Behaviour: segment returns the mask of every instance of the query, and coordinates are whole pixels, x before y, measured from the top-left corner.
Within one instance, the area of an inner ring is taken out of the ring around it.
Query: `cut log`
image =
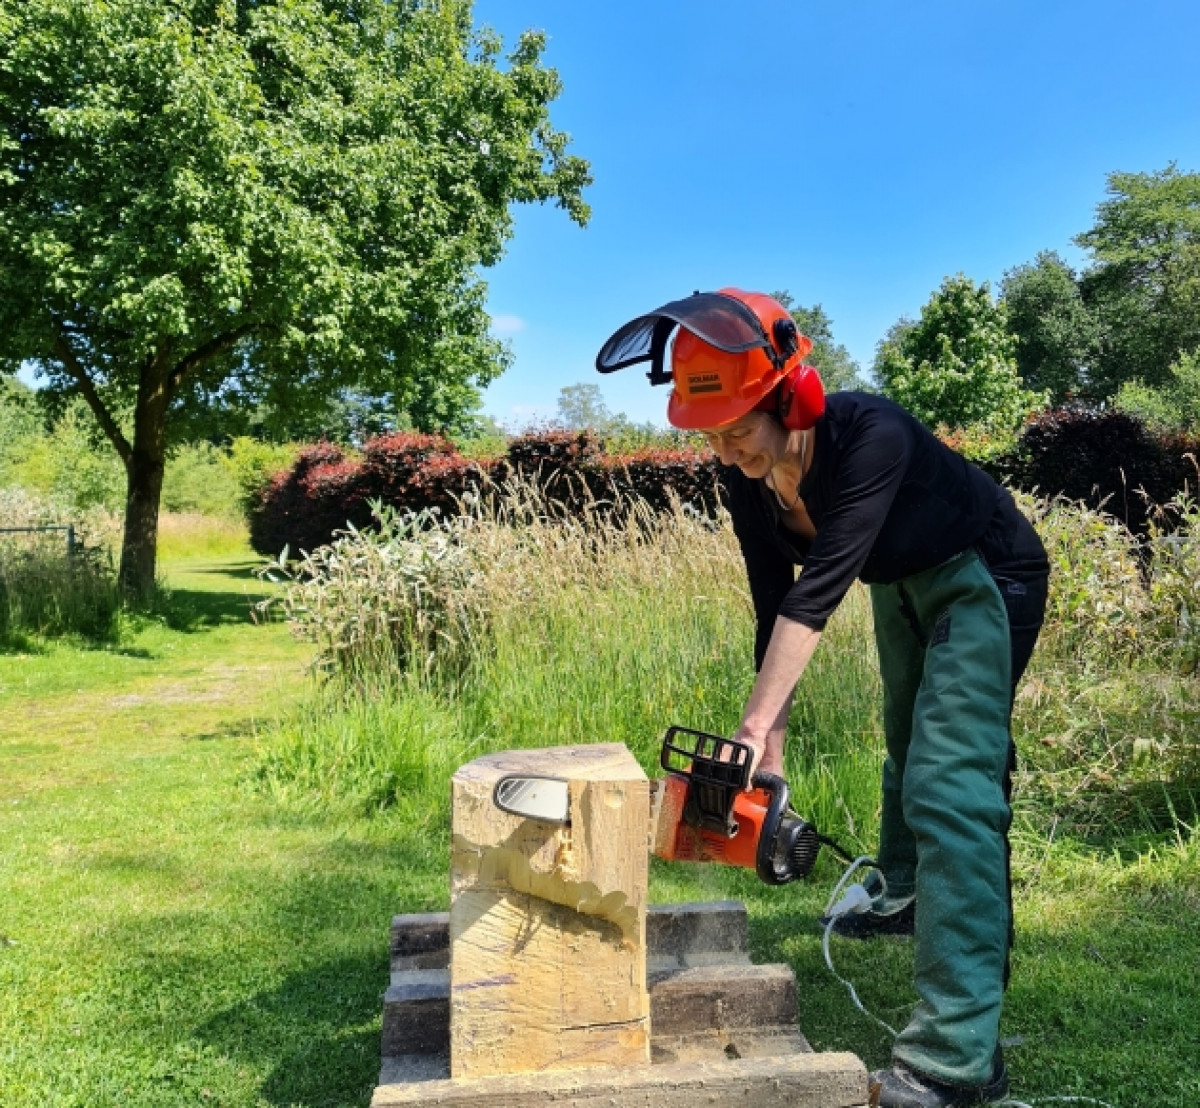
[[[650,1063],[649,1001],[646,986],[646,918],[649,799],[647,778],[624,745],[605,744],[502,753],[481,758],[457,771],[452,780],[451,960],[450,1039],[451,1076],[461,1078],[578,1068],[641,1066]],[[569,782],[570,824],[566,826],[525,819],[498,809],[492,801],[495,784],[507,774],[537,774]]]

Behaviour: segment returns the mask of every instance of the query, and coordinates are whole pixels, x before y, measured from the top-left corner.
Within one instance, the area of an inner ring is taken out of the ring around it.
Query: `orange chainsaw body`
[[[776,886],[807,875],[815,862],[820,838],[813,827],[790,810],[787,782],[773,773],[751,773],[753,750],[743,742],[673,725],[664,735],[659,761],[667,776],[651,783],[651,853],[666,860],[723,864],[755,871],[763,881]]]
[[[732,837],[691,825],[684,820],[684,811],[690,786],[689,778],[680,774],[672,773],[652,783],[655,792],[652,807],[656,814],[653,854],[670,861],[712,862],[756,870],[759,841],[767,818],[770,796],[762,789],[739,793],[733,802],[732,817],[738,827]]]

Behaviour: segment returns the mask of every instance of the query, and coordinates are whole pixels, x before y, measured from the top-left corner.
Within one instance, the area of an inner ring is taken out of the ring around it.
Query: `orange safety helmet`
[[[815,369],[802,363],[812,348],[811,339],[799,333],[792,318],[780,303],[764,294],[727,287],[716,293],[701,293],[668,304],[623,326],[605,343],[596,359],[597,370],[605,374],[641,361],[651,361],[650,383],[673,385],[666,416],[671,424],[685,430],[727,425],[754,409],[774,410],[788,430],[809,428],[824,411],[824,392]],[[677,330],[670,354],[671,372],[664,369],[667,340]]]

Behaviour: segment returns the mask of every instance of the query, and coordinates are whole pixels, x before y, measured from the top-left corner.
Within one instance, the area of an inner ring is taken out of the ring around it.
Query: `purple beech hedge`
[[[277,556],[285,545],[293,552],[316,549],[349,524],[361,529],[371,525],[371,501],[379,500],[409,510],[437,509],[444,515],[455,514],[464,495],[518,476],[533,482],[554,510],[570,513],[615,512],[633,496],[664,512],[675,499],[709,516],[717,510],[719,465],[709,450],[648,448],[629,453],[609,454],[592,431],[539,431],[512,438],[503,456],[475,460],[462,456],[448,439],[435,435],[396,433],[369,441],[355,458],[334,444],[319,443],[302,450],[291,468],[276,475],[261,493],[250,515],[251,545],[263,556]],[[983,464],[995,477],[1044,496],[1062,495],[1107,510],[1137,533],[1144,533],[1152,510],[1187,489],[1195,494],[1198,471],[1188,455],[1200,458],[1200,441],[1152,434],[1139,420],[1121,412],[1065,407],[1040,413],[1027,424],[1014,451]]]

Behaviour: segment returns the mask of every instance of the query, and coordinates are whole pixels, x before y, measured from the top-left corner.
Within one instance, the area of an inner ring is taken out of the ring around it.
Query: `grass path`
[[[173,566],[174,615],[188,630],[147,625],[119,651],[87,651],[61,647],[36,656],[0,655],[0,1101],[2,1105],[364,1104],[377,1074],[379,999],[386,980],[386,925],[402,896],[407,859],[383,828],[364,822],[340,826],[280,818],[241,784],[258,723],[302,688],[306,653],[279,624],[254,625],[246,618],[258,585],[242,565]]]
[[[244,783],[260,726],[304,690],[306,652],[279,624],[252,624],[247,612],[260,587],[244,562],[168,566],[175,593],[170,622],[146,624],[119,650],[52,649],[37,655],[0,654],[0,1106],[366,1105],[376,1076],[381,995],[386,984],[386,927],[392,913],[445,907],[446,845],[389,817],[332,821],[272,807]],[[1024,1101],[1054,1094],[1099,1097],[1121,1108],[1200,1104],[1200,1005],[1193,979],[1200,960],[1200,866],[1195,837],[1127,851],[1043,838],[1030,829],[1017,842],[1019,942],[1004,1026],[1016,1091]],[[814,882],[773,891],[729,870],[654,865],[652,896],[657,901],[738,896],[749,905],[756,958],[791,962],[801,983],[801,1027],[818,1047],[856,1050],[873,1066],[887,1058],[887,1037],[857,1013],[824,968],[814,922],[837,870],[824,865]],[[911,1004],[911,947],[901,943],[853,944],[836,944],[839,970],[853,978],[870,1009],[899,1024]]]

